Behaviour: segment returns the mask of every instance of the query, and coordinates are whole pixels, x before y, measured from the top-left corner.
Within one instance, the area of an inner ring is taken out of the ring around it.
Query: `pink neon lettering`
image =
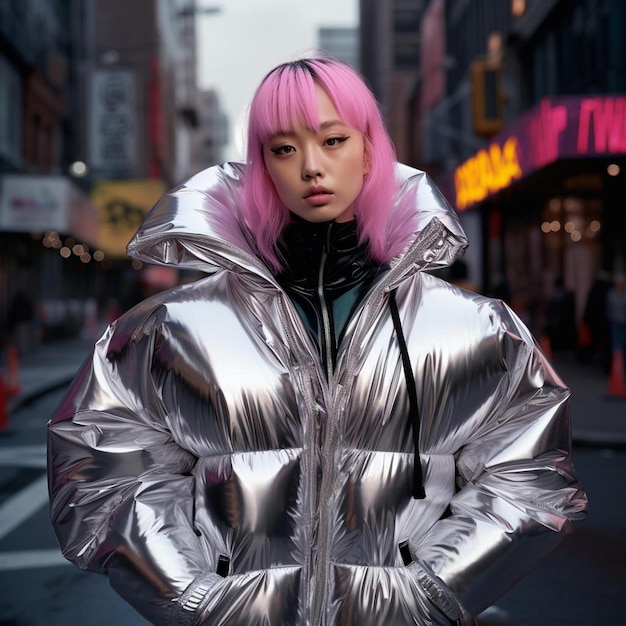
[[[585,99],[581,102],[577,142],[577,153],[586,154],[589,150],[590,135],[593,131],[593,145],[596,153],[617,153],[626,150],[626,98],[591,98]]]
[[[560,136],[567,126],[568,116],[567,108],[562,105],[552,107],[548,98],[541,101],[538,115],[530,121],[530,133],[531,155],[532,160],[537,167],[543,166],[556,160],[559,154],[559,142]]]
[[[589,99],[584,99],[580,106],[579,123],[577,143],[577,152],[582,155],[588,151],[589,131],[590,133],[591,119],[592,115],[596,107],[597,100],[594,97]]]

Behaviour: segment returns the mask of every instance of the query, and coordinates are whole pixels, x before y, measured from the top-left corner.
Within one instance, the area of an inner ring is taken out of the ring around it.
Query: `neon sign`
[[[456,206],[461,210],[484,199],[488,195],[506,187],[515,179],[521,178],[522,173],[517,154],[518,140],[513,136],[507,139],[501,149],[497,143],[493,143],[486,149],[480,151],[455,170]]]
[[[626,96],[605,96],[546,98],[535,108],[529,111],[505,131],[496,136],[492,142],[458,167],[453,174],[457,209],[464,210],[494,194],[534,171],[560,159],[565,159],[606,155],[626,155]]]
[[[626,97],[608,98],[586,98],[581,102],[578,128],[577,149],[580,154],[585,154],[589,151],[591,135],[593,135],[593,145],[595,152],[600,154],[607,153],[613,154],[620,153],[626,153]]]
[[[539,105],[538,114],[534,115],[528,121],[530,148],[530,158],[534,166],[538,168],[544,166],[557,160],[559,156],[559,146],[562,134],[566,129],[568,121],[568,109],[563,105],[553,106],[549,100],[545,99]]]

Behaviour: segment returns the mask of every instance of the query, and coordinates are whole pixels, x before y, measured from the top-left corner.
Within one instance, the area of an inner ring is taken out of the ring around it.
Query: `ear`
[[[369,174],[370,170],[371,159],[370,158],[369,150],[365,146],[364,150],[363,161],[363,175],[365,176]]]

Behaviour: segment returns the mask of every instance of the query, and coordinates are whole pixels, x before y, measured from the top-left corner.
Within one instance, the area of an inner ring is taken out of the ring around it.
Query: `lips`
[[[325,204],[329,200],[332,195],[331,191],[323,187],[316,186],[308,189],[306,193],[303,197],[304,200],[310,204],[315,205]]]

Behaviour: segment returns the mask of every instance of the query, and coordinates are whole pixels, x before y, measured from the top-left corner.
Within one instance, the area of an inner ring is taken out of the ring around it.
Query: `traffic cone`
[[[607,395],[613,397],[626,397],[626,379],[624,365],[624,356],[622,350],[614,350],[612,354],[612,359],[607,390]]]
[[[5,387],[4,380],[0,373],[0,433],[5,431],[8,422],[7,415],[8,417],[6,391]]]
[[[5,393],[8,395],[16,395],[21,392],[21,388],[19,370],[19,361],[18,350],[16,346],[10,345],[8,348],[7,375],[7,379],[5,387]]]
[[[577,361],[581,363],[590,363],[595,355],[596,347],[594,346],[593,339],[590,328],[585,322],[581,322],[578,328],[575,355]]]
[[[539,338],[539,345],[549,361],[553,361],[553,354],[551,346],[551,342],[549,337],[547,333],[542,333]]]
[[[592,344],[592,339],[591,332],[588,325],[584,322],[579,325],[578,340],[578,348],[589,348]]]

